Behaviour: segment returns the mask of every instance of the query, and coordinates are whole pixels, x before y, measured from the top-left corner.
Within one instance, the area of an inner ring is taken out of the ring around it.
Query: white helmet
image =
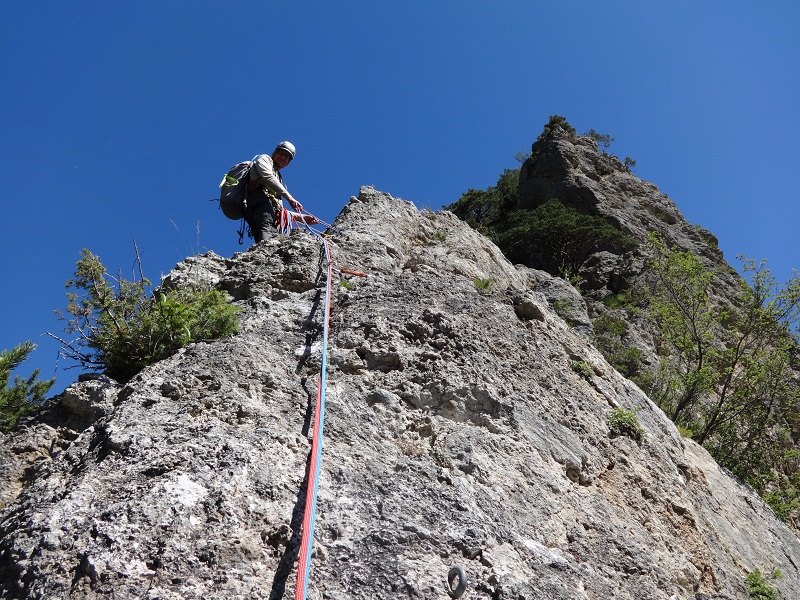
[[[296,151],[295,146],[291,142],[287,141],[282,141],[276,146],[275,151],[282,150],[290,154],[290,155],[294,159]]]

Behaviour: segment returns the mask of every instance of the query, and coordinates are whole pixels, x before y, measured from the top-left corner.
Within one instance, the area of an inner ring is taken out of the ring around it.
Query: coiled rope
[[[310,566],[316,513],[318,478],[321,460],[324,420],[328,336],[330,315],[330,304],[332,273],[332,263],[329,245],[326,238],[307,224],[301,221],[302,225],[320,240],[324,248],[327,265],[327,275],[323,329],[322,359],[319,383],[317,392],[309,471],[302,531],[301,543],[295,590],[295,600],[305,600]],[[287,215],[289,218],[282,223],[294,225],[292,217]]]

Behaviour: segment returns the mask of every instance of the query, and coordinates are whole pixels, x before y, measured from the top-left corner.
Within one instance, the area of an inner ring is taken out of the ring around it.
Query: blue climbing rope
[[[325,251],[327,266],[327,276],[323,330],[322,359],[319,383],[317,393],[310,463],[305,505],[300,552],[295,590],[295,600],[306,600],[316,513],[318,479],[322,454],[326,381],[328,336],[330,315],[330,304],[332,273],[332,263],[328,242],[322,234],[303,223],[306,228],[321,241]]]

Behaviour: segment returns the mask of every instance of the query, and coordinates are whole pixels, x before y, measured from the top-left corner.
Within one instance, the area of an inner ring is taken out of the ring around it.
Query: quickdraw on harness
[[[287,234],[294,228],[298,226],[298,222],[295,217],[300,215],[293,213],[282,207],[275,216],[275,228],[278,233]],[[250,238],[253,238],[249,225],[243,217],[237,232],[239,237],[238,240],[239,245],[242,245],[245,234]]]
[[[318,237],[322,237],[322,233],[315,230],[302,220],[304,216],[303,214],[290,211],[282,206],[277,212],[275,219],[275,228],[278,233],[287,234],[293,229],[297,227],[302,226]],[[243,239],[245,234],[252,237],[249,226],[243,217],[237,232],[239,236],[239,245],[243,245]],[[327,223],[303,210],[309,216],[315,217],[316,222],[337,233],[343,235],[341,231],[332,225]]]

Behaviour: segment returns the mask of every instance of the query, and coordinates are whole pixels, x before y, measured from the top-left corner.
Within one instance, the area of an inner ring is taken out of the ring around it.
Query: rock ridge
[[[755,569],[784,574],[772,584],[788,599],[800,591],[800,540],[774,516],[755,493],[722,471],[703,449],[680,436],[671,422],[638,388],[612,368],[582,334],[553,311],[545,295],[559,282],[543,272],[510,264],[493,244],[448,212],[420,211],[411,203],[366,186],[344,208],[334,224],[346,234],[329,239],[336,271],[331,311],[325,435],[309,593],[311,599],[444,598],[449,567],[463,564],[469,579],[466,599],[746,599],[745,574]],[[75,383],[0,445],[0,598],[281,598],[293,595],[314,400],[320,367],[325,270],[318,240],[300,230],[287,236],[275,236],[229,259],[210,253],[185,260],[164,279],[163,286],[212,285],[225,290],[242,309],[240,334],[227,339],[194,344],[144,371],[123,387],[103,378]],[[607,420],[616,408],[634,411],[647,437],[639,441],[611,433]],[[366,279],[346,274],[342,269],[366,273]]]

